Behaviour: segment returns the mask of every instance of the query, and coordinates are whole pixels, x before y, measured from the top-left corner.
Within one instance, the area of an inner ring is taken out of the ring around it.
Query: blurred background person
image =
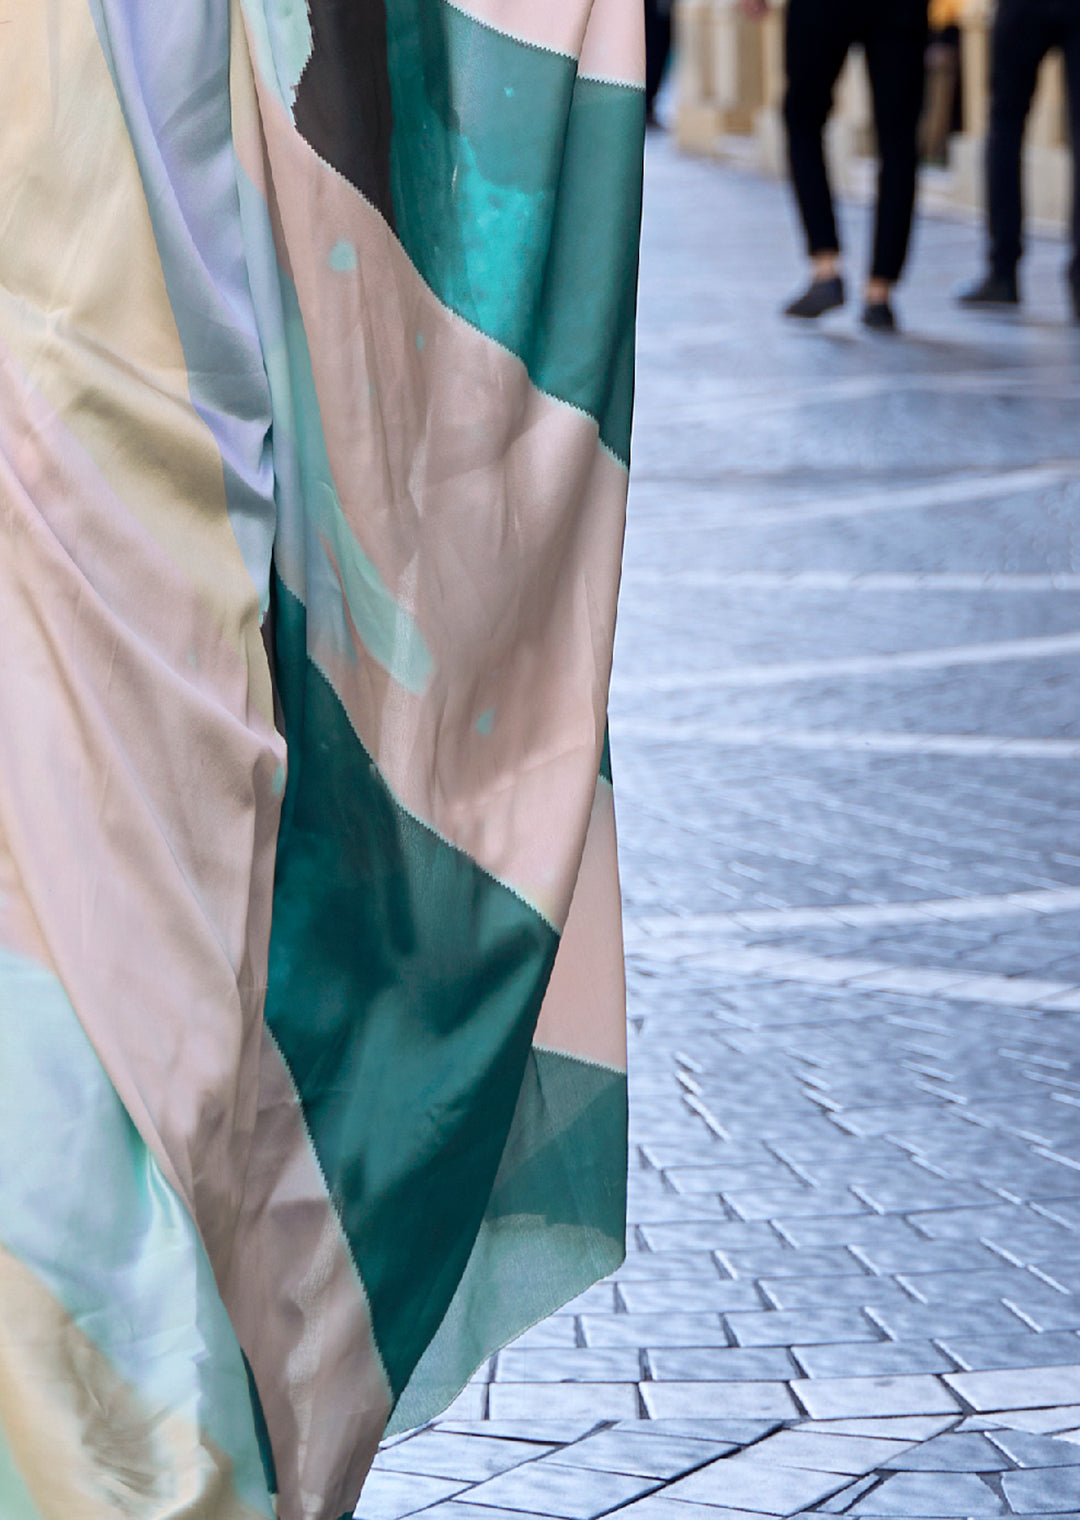
[[[844,304],[845,295],[835,211],[824,158],[823,132],[833,104],[833,90],[851,46],[863,45],[872,94],[879,163],[873,258],[864,293],[862,320],[870,329],[890,333],[897,328],[891,297],[907,256],[914,209],[918,160],[918,130],[923,97],[926,46],[928,30],[927,0],[788,0],[785,29],[785,63],[787,79],[784,110],[790,172],[808,246],[812,274],[807,288],[784,309],[787,316],[812,320]],[[768,0],[739,0],[746,15],[761,17],[768,9]]]
[[[989,126],[986,155],[988,227],[988,267],[984,277],[959,293],[960,304],[971,307],[1016,306],[1020,300],[1017,273],[1022,251],[1022,142],[1025,123],[1035,91],[1040,65],[1051,49],[1061,48],[1065,60],[1073,157],[1072,259],[1068,273],[1074,316],[1080,322],[1080,181],[1077,174],[1077,141],[1080,134],[1080,0],[998,0],[992,33]]]
[[[931,0],[929,11],[930,41],[926,56],[926,94],[919,132],[920,159],[925,163],[938,166],[947,165],[950,136],[961,127],[959,107],[960,97],[961,35],[959,26],[967,0]]]
[[[648,126],[653,127],[660,125],[655,112],[655,103],[664,75],[671,49],[673,0],[645,0],[646,75],[645,80],[646,120]]]

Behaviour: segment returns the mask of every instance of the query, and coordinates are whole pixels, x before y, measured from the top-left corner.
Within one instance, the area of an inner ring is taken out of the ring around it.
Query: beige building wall
[[[785,171],[781,107],[783,92],[783,0],[775,0],[767,17],[758,23],[743,15],[736,0],[675,0],[677,77],[675,131],[679,145],[687,151],[741,161],[778,176]],[[948,166],[923,176],[923,203],[940,208],[977,213],[983,202],[982,162],[987,113],[989,45],[992,0],[969,0],[961,23],[965,95],[964,131],[951,139]],[[1046,227],[1065,229],[1070,212],[1071,179],[1064,74],[1060,57],[1053,55],[1045,62],[1025,142],[1025,191],[1028,216]],[[837,107],[828,129],[827,144],[835,184],[842,193],[861,193],[869,187],[874,140],[870,96],[862,58],[856,51],[849,59],[837,91]]]

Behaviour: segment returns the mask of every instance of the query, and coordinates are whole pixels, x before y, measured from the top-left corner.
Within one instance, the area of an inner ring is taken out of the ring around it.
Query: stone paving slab
[[[983,1473],[1010,1469],[1010,1460],[1003,1450],[982,1434],[971,1432],[944,1434],[890,1458],[887,1462],[880,1464],[883,1468],[929,1472],[968,1472]],[[1062,1448],[1065,1443],[1053,1443]]]
[[[428,1507],[462,1492],[467,1486],[464,1481],[434,1478],[427,1475],[390,1471],[377,1468],[372,1471],[365,1484],[358,1513],[366,1520],[398,1520],[422,1507]]]
[[[820,1515],[924,1517],[1080,1516],[1080,800],[1073,780],[1080,747],[1080,336],[1063,326],[1059,247],[1032,239],[1023,313],[978,319],[954,309],[950,289],[979,263],[975,228],[927,221],[900,301],[905,333],[894,343],[870,341],[845,312],[812,330],[790,331],[775,310],[801,276],[782,187],[674,155],[661,139],[649,142],[635,457],[611,716],[623,877],[630,1020],[631,1156],[627,1261],[619,1271],[492,1359],[439,1422],[385,1445],[357,1511],[363,1520],[633,1517],[637,1520],[727,1520]],[[865,247],[865,214],[846,208],[850,245]]]
[[[544,1514],[566,1520],[591,1520],[646,1494],[659,1486],[657,1479],[593,1469],[571,1467],[541,1459],[515,1468],[482,1483],[470,1491],[469,1502],[481,1506]]]
[[[1042,1513],[1053,1510],[1073,1514],[1080,1513],[1080,1469],[1073,1467],[1060,1467],[1054,1466],[1035,1471],[1025,1471],[1006,1474],[1001,1481],[1004,1494],[1015,1513]]]
[[[826,1433],[788,1428],[778,1432],[755,1446],[754,1451],[757,1460],[781,1466],[855,1476],[862,1476],[882,1465],[892,1465],[897,1453],[905,1450],[911,1444],[884,1437],[852,1434]]]
[[[737,1448],[734,1444],[673,1435],[653,1434],[646,1423],[643,1430],[611,1429],[602,1430],[550,1457],[551,1462],[660,1479],[669,1479],[683,1475]],[[1080,1462],[1080,1447],[1072,1453]]]
[[[640,1374],[640,1358],[637,1344],[614,1348],[562,1349],[510,1348],[500,1353],[497,1361],[496,1382],[503,1383],[541,1382],[547,1383],[576,1382],[603,1383],[636,1382]],[[1080,1351],[1080,1340],[1075,1344]]]
[[[989,1438],[1008,1457],[1022,1468],[1055,1466],[1060,1465],[1073,1466],[1080,1465],[1080,1446],[1066,1441],[1019,1431],[991,1432]]]
[[[965,1473],[906,1473],[887,1478],[866,1497],[859,1500],[849,1513],[861,1517],[902,1517],[907,1520],[917,1517],[975,1517],[1005,1515],[1009,1512],[1003,1498],[978,1475]]]
[[[818,1419],[836,1418],[846,1415],[878,1415],[883,1416],[959,1412],[960,1406],[956,1399],[940,1381],[930,1375],[903,1375],[899,1376],[840,1377],[796,1380],[792,1384],[792,1390],[811,1417]]]
[[[510,1441],[434,1428],[421,1432],[403,1445],[386,1446],[380,1453],[377,1464],[379,1471],[396,1471],[446,1479],[460,1479],[470,1483],[481,1482],[508,1469],[557,1449],[551,1446],[523,1440]]]
[[[635,1520],[770,1520],[760,1512],[754,1512],[666,1498],[662,1495],[654,1495],[625,1508],[617,1513]]]
[[[779,1465],[765,1456],[764,1445],[705,1468],[672,1485],[667,1492],[671,1498],[709,1503],[722,1500],[730,1506],[775,1515],[790,1515],[831,1495],[847,1485],[838,1474]]]
[[[638,1387],[634,1381],[617,1383],[555,1384],[538,1382],[522,1383],[494,1383],[487,1390],[487,1411],[491,1418],[498,1420],[519,1420],[542,1419],[556,1412],[563,1417],[615,1421],[637,1415],[640,1405]],[[483,1418],[483,1403],[479,1401],[476,1418]]]
[[[1041,1333],[1033,1343],[1029,1326],[1028,1333],[1003,1336],[991,1335],[977,1338],[957,1339],[947,1336],[941,1338],[941,1346],[964,1371],[992,1370],[1038,1366],[1068,1365],[1075,1363],[1079,1341],[1072,1331]]]
[[[792,1348],[792,1354],[806,1376],[819,1379],[854,1374],[861,1377],[871,1377],[927,1373],[939,1373],[953,1370],[957,1359],[949,1350],[928,1342],[915,1341],[903,1343],[836,1343],[807,1347],[797,1346]]]
[[[1080,1365],[1036,1367],[1013,1371],[990,1371],[948,1375],[944,1381],[974,1409],[983,1412],[1025,1407],[1038,1408],[1071,1403],[1080,1397]]]
[[[640,1394],[647,1416],[652,1419],[708,1417],[725,1418],[760,1417],[770,1419],[788,1419],[797,1416],[798,1405],[784,1381],[766,1381],[736,1380],[728,1382],[684,1381],[649,1381],[640,1385]]]
[[[645,1352],[652,1380],[659,1382],[700,1380],[706,1382],[725,1381],[759,1382],[773,1380],[782,1382],[794,1376],[798,1366],[784,1345],[719,1350],[702,1348],[697,1349],[649,1350]]]

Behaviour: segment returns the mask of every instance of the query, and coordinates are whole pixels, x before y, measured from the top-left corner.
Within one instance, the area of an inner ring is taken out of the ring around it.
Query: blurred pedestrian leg
[[[823,132],[832,107],[834,87],[852,45],[863,45],[870,82],[878,144],[879,168],[873,261],[865,290],[863,321],[871,328],[891,332],[896,326],[889,298],[906,260],[914,210],[918,153],[917,138],[923,93],[927,21],[926,0],[789,0],[785,37],[787,83],[784,110],[791,175],[813,270],[809,288],[786,308],[788,316],[813,319],[843,303],[844,291],[840,268],[840,242],[824,156]],[[760,5],[745,4],[746,9],[760,10]]]
[[[959,23],[965,8],[965,0],[931,0],[929,11],[930,39],[926,57],[926,95],[919,131],[919,149],[922,162],[939,165],[947,164],[949,137],[959,126],[957,106],[959,94],[961,45]]]
[[[1080,186],[1077,179],[1076,141],[1080,132],[1080,0],[999,0],[991,42],[991,93],[986,161],[988,220],[988,269],[984,278],[960,294],[962,304],[973,306],[1013,305],[1019,301],[1017,271],[1023,249],[1022,148],[1024,128],[1036,88],[1040,66],[1051,49],[1061,48],[1065,61],[1073,154],[1072,259],[1068,273],[1074,313],[1080,321]]]
[[[645,0],[646,74],[645,88],[646,110],[646,120],[649,125],[658,125],[655,113],[655,101],[661,85],[670,53],[672,32],[672,0]]]

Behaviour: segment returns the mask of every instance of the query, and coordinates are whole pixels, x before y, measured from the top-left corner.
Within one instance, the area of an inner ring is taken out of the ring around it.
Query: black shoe
[[[956,297],[960,305],[973,308],[1009,306],[1019,305],[1019,293],[1015,274],[1006,276],[989,273],[981,280],[961,290]]]
[[[843,305],[845,298],[843,280],[838,275],[831,278],[814,280],[802,294],[783,309],[786,316],[806,320],[816,319],[826,313]]]
[[[898,331],[895,315],[890,304],[886,302],[868,302],[864,304],[861,319],[864,326],[871,330],[879,333],[894,334]]]

